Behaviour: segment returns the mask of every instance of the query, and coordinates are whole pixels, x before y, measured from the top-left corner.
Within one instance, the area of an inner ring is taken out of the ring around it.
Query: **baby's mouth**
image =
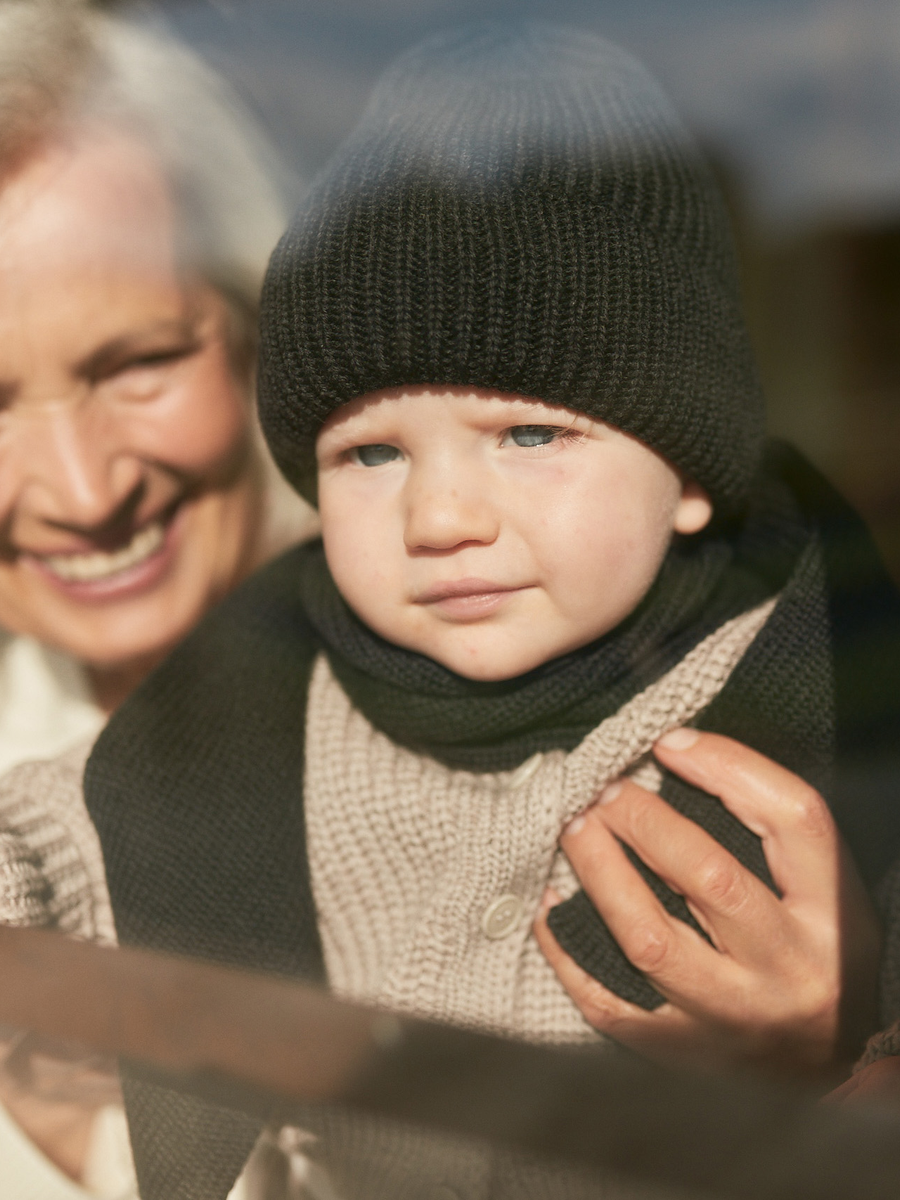
[[[160,517],[135,531],[128,543],[116,550],[107,552],[97,550],[86,553],[59,554],[36,557],[43,568],[65,583],[92,583],[108,579],[140,565],[159,551],[165,542],[167,523]]]

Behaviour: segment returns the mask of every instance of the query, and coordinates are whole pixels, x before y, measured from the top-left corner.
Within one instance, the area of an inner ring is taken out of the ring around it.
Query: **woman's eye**
[[[179,361],[194,352],[195,347],[158,351],[137,357],[123,364],[121,371],[137,370],[160,367]]]
[[[351,451],[351,459],[361,465],[368,467],[379,466],[398,459],[402,456],[396,447],[386,444],[369,444],[356,447]]]
[[[505,436],[515,445],[521,447],[535,447],[551,444],[564,430],[558,427],[541,425],[523,425],[510,428]]]
[[[133,379],[180,362],[191,357],[202,349],[202,344],[198,341],[162,347],[126,357],[103,359],[90,367],[89,374],[92,382],[99,384],[109,382],[113,384],[120,380],[126,383]]]

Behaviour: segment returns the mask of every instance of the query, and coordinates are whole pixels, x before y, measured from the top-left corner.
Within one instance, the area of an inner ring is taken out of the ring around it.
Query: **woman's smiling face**
[[[42,151],[0,190],[0,578],[0,625],[68,651],[99,670],[150,661],[176,643],[246,569],[258,522],[259,501],[245,385],[236,379],[227,344],[228,314],[224,300],[209,286],[181,278],[175,262],[175,230],[170,196],[156,164],[140,147],[122,136],[98,134]]]
[[[359,617],[384,638],[432,658],[461,675],[480,680],[510,679],[605,634],[632,612],[652,584],[674,532],[694,533],[708,522],[712,507],[704,492],[643,443],[617,429],[567,409],[503,393],[418,387],[366,395],[334,412],[318,436],[319,503],[326,557],[338,588]]]

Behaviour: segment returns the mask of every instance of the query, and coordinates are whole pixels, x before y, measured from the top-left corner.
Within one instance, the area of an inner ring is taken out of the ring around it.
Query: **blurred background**
[[[796,442],[867,518],[894,575],[900,581],[900,4],[892,0],[160,0],[137,9],[144,21],[165,21],[228,79],[264,124],[289,166],[289,190],[313,173],[355,121],[378,72],[395,53],[436,28],[474,17],[541,16],[590,29],[626,45],[654,69],[720,172],[734,215],[742,260],[748,314],[768,396],[771,430]]]

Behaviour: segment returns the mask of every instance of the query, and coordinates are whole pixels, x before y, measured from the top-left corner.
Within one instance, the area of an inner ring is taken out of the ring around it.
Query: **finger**
[[[703,829],[679,813],[658,796],[627,780],[606,791],[590,813],[628,846],[675,891],[687,898],[691,909],[718,948],[738,960],[768,959],[779,943],[779,932],[786,916],[774,893]],[[565,831],[561,844],[590,896],[597,883],[592,859],[594,832],[585,838],[586,824]],[[760,938],[759,930],[766,930],[765,938]]]
[[[649,977],[664,995],[677,1002],[704,995],[706,987],[714,987],[717,996],[724,995],[725,976],[733,964],[685,923],[669,914],[628,859],[622,847],[607,827],[599,809],[596,805],[571,823],[563,833],[560,843],[593,904],[603,917],[616,941],[630,962]]]
[[[539,946],[569,995],[591,1025],[621,1042],[662,1062],[688,1064],[696,1069],[702,1062],[767,1061],[774,1045],[779,1064],[790,1067],[792,1058],[785,1055],[784,1036],[766,1040],[765,1026],[750,1018],[754,1008],[742,1014],[741,1001],[746,998],[747,977],[722,985],[722,980],[694,980],[705,1002],[698,1004],[672,997],[655,1011],[648,1012],[618,997],[589,975],[560,947],[547,923],[547,909],[543,909],[534,923],[534,933]],[[805,1045],[801,1044],[799,1061],[808,1067]],[[789,1045],[794,1046],[798,1040],[792,1036]],[[820,1065],[821,1055],[812,1060]]]
[[[894,1056],[874,1061],[855,1073],[841,1085],[822,1098],[825,1103],[868,1101],[888,1102],[900,1106],[900,1058]]]
[[[627,1044],[647,1039],[652,1028],[654,1037],[662,1036],[663,1029],[671,1031],[675,1028],[686,1026],[688,1018],[669,1003],[650,1013],[616,995],[582,969],[559,945],[546,920],[550,906],[543,906],[533,925],[534,935],[542,952],[565,988],[589,1024]]]
[[[681,728],[663,736],[654,746],[654,754],[665,767],[715,796],[746,826],[761,837],[772,876],[781,893],[827,903],[833,902],[840,865],[838,830],[824,801],[812,787],[795,774],[743,744],[721,735]]]
[[[852,1075],[848,1079],[821,1098],[821,1102],[825,1104],[845,1102],[848,1099],[857,1091],[860,1086],[860,1082],[856,1076]]]

